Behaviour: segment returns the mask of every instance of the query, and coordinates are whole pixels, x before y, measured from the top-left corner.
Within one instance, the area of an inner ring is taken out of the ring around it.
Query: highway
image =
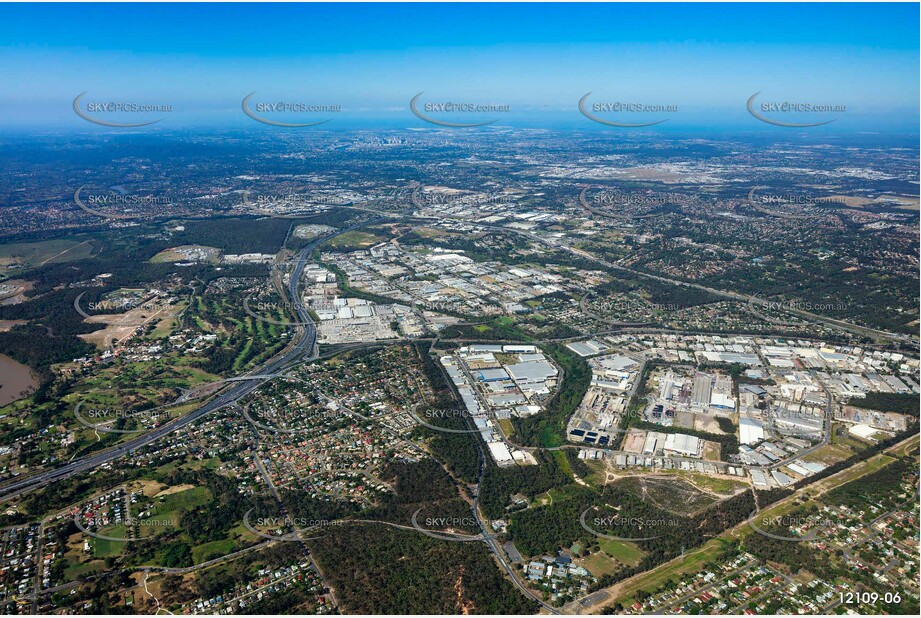
[[[640,271],[611,262],[580,249],[552,241],[531,232],[502,226],[480,223],[483,227],[501,230],[522,235],[542,244],[567,251],[573,254],[601,265],[609,269],[622,272],[672,285],[701,290],[723,298],[766,306],[772,305],[771,301],[733,291],[723,290]],[[917,341],[907,335],[897,334],[861,326],[848,322],[831,318],[807,311],[786,306],[784,310],[803,318],[828,325],[855,334],[917,345]]]
[[[616,264],[583,250],[544,237],[536,233],[497,224],[489,224],[481,221],[476,223],[477,227],[516,234],[552,248],[562,250],[610,269],[672,285],[701,290],[722,298],[743,302],[753,305],[770,306],[776,303],[756,296],[729,290],[718,289],[703,285],[662,276]],[[885,340],[908,344],[917,349],[919,342],[917,338],[909,335],[889,332],[862,326],[786,305],[782,309],[801,318],[824,324],[854,334]],[[404,211],[384,211],[367,207],[345,206],[350,209],[409,220],[449,222],[467,224],[473,222],[457,218],[415,214]],[[417,201],[415,191],[413,197],[413,204],[420,209],[424,206]]]
[[[301,276],[313,250],[331,237],[368,224],[362,223],[330,235],[319,237],[300,251],[288,284],[288,293],[299,316],[294,342],[283,352],[262,366],[241,377],[250,379],[232,382],[228,388],[203,405],[187,415],[170,421],[159,427],[107,450],[85,456],[57,468],[16,480],[0,488],[0,501],[5,501],[30,491],[70,477],[79,473],[90,470],[124,456],[190,424],[202,417],[230,405],[257,389],[267,380],[292,363],[302,360],[314,360],[318,355],[316,326],[298,296]]]
[[[5,501],[27,492],[70,477],[76,474],[92,469],[126,455],[192,423],[205,415],[236,403],[240,399],[257,389],[266,381],[271,379],[280,371],[295,362],[315,360],[318,355],[316,325],[298,296],[303,271],[313,251],[323,243],[334,237],[374,223],[380,219],[361,222],[315,239],[300,251],[288,283],[287,291],[297,315],[295,340],[286,350],[265,364],[230,382],[231,386],[203,405],[187,415],[173,420],[149,432],[104,451],[88,455],[57,468],[19,479],[0,487],[0,501]]]
[[[317,357],[316,338],[316,327],[306,309],[299,300],[298,290],[302,273],[310,255],[316,247],[330,238],[371,224],[376,221],[365,221],[341,230],[332,235],[318,237],[301,251],[288,283],[288,294],[298,315],[296,342],[286,351],[265,365],[247,375],[237,377],[234,385],[190,414],[172,421],[150,432],[103,452],[92,454],[58,468],[12,482],[0,488],[0,500],[6,500],[31,490],[91,469],[125,455],[191,423],[205,415],[234,403],[241,398],[255,390],[265,381],[292,362],[301,358],[312,360]],[[722,296],[744,301],[765,302],[753,297],[674,280],[626,268],[577,249],[555,243],[533,233],[500,226],[483,224],[484,227],[520,234],[542,244],[569,251],[611,269],[623,271],[672,284],[701,289]],[[855,329],[853,325],[803,312],[807,317],[866,334],[868,329]],[[367,208],[353,208],[362,211],[390,217],[407,218],[407,211],[386,212]],[[873,330],[876,335],[892,335]]]

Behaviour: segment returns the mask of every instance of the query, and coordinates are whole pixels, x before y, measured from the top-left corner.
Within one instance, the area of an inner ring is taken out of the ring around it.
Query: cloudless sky
[[[919,5],[914,3],[776,4],[416,4],[0,4],[1,125],[86,124],[69,109],[75,95],[88,90],[88,99],[173,104],[175,118],[206,117],[247,124],[239,109],[241,97],[256,90],[263,99],[343,105],[343,115],[402,114],[408,126],[417,121],[407,112],[409,99],[422,90],[434,100],[506,103],[520,111],[543,111],[577,116],[576,101],[590,90],[598,100],[679,105],[684,114],[758,123],[745,112],[745,100],[759,90],[767,100],[788,100],[848,105],[840,123],[868,130],[900,123],[917,131],[919,102]]]

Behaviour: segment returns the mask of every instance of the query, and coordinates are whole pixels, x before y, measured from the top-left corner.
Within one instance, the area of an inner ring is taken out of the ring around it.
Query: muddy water
[[[37,387],[38,383],[32,375],[29,368],[0,353],[0,407],[18,399],[31,389]]]

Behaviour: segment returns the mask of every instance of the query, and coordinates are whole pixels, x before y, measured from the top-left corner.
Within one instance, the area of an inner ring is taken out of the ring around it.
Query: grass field
[[[708,542],[696,550],[688,553],[665,564],[651,571],[645,573],[632,580],[620,590],[616,600],[620,600],[623,604],[627,603],[638,590],[654,591],[668,580],[687,573],[692,573],[697,571],[706,564],[716,558],[725,544],[721,541],[717,539]]]
[[[553,451],[552,454],[557,463],[564,472],[569,476],[573,476],[571,466],[564,452],[560,451]]]
[[[244,524],[239,523],[228,531],[228,538],[233,538],[238,539],[241,544],[247,544],[261,541],[261,538],[247,529]]]
[[[836,425],[832,434],[831,444],[840,447],[846,448],[855,453],[867,449],[870,445],[870,443],[862,441],[848,432],[845,427]]]
[[[643,557],[646,554],[634,544],[631,543],[602,538],[598,540],[601,549],[612,557],[621,562],[632,566],[638,563]]]
[[[233,539],[221,539],[193,547],[192,549],[193,563],[199,564],[215,557],[222,556],[234,551],[235,543]]]
[[[332,249],[359,249],[369,247],[383,240],[383,238],[370,233],[354,230],[334,237],[325,244]]]
[[[128,367],[107,368],[83,380],[73,392],[62,399],[64,403],[71,411],[78,403],[82,404],[84,418],[95,424],[103,423],[106,419],[98,417],[89,420],[85,413],[92,408],[122,410],[146,410],[172,398],[172,389],[191,389],[201,384],[216,381],[218,377],[197,368],[186,366],[187,360],[180,357],[148,362],[137,362]],[[97,441],[93,431],[78,423],[75,417],[71,416],[72,421],[71,428],[79,431],[80,438],[89,442]],[[162,411],[173,417],[179,416],[195,408],[199,404],[191,403]],[[138,429],[143,427],[148,423],[138,422]],[[133,434],[121,434],[123,438]]]
[[[91,574],[99,572],[105,569],[105,562],[102,560],[94,560],[86,563],[78,562],[72,563],[67,566],[64,571],[64,577],[66,581],[72,581]]]
[[[169,336],[177,322],[177,318],[187,307],[187,302],[178,302],[175,306],[174,310],[170,311],[167,317],[159,321],[155,329],[145,338],[153,340],[160,339]]]
[[[427,227],[421,226],[423,227],[418,227],[413,230],[416,234],[424,238],[437,238],[451,235],[446,231],[435,228]]]
[[[510,419],[498,419],[497,422],[503,432],[507,437],[511,437],[514,433],[514,427]]]
[[[208,469],[213,470],[217,468],[221,463],[218,458],[209,458],[201,460],[196,460],[186,463],[185,467],[192,470]]]
[[[137,532],[140,538],[150,538],[175,530],[179,527],[181,514],[210,500],[211,495],[208,489],[204,487],[194,487],[173,493],[169,493],[153,500],[153,505],[150,510],[150,514],[138,519]]]
[[[727,495],[733,494],[750,486],[749,482],[728,478],[716,477],[695,473],[685,473],[681,475],[693,484],[707,491]]]
[[[891,457],[884,454],[879,454],[842,472],[827,479],[823,479],[810,486],[810,490],[826,491],[837,486],[878,470],[895,460]]]
[[[126,546],[126,542],[113,541],[97,538],[93,538],[91,541],[94,556],[100,558],[114,557],[120,555],[124,550]],[[116,538],[128,538],[128,534],[127,527],[123,524],[119,524],[114,526],[106,527],[100,529],[99,534]]]
[[[604,484],[606,477],[606,463],[602,460],[585,460],[584,462],[587,467],[591,470],[591,474],[582,479],[588,484],[594,486],[600,486]]]
[[[195,507],[207,503],[211,497],[210,491],[204,487],[195,487],[186,490],[154,498],[154,506],[148,519],[163,522],[169,521],[174,526],[178,526],[179,512],[190,510]]]
[[[848,458],[853,454],[853,450],[844,445],[838,444],[828,444],[803,458],[807,462],[819,462],[828,465],[833,464]]]
[[[623,604],[631,603],[634,595],[638,590],[653,591],[674,576],[698,571],[708,562],[714,560],[728,539],[737,540],[742,539],[753,530],[744,522],[682,557],[677,558],[643,574],[615,585],[611,588],[612,596],[605,605],[612,604],[619,601]],[[878,470],[896,460],[885,454],[879,454],[846,470],[816,482],[800,492],[761,512],[765,517],[777,516],[796,508],[793,504],[795,498],[802,499],[803,494],[814,496],[823,493]],[[897,453],[906,450],[907,446],[893,447],[892,451]],[[917,448],[917,436],[908,443],[912,448]]]
[[[45,241],[28,243],[16,243],[0,245],[0,273],[8,272],[10,264],[21,264],[28,268],[33,268],[48,263],[74,261],[88,258],[93,255],[91,242],[85,241],[80,241],[69,239],[58,239]],[[16,268],[16,272],[22,272],[22,268]]]
[[[570,485],[562,488],[553,488],[542,494],[535,496],[534,505],[555,504],[566,500],[570,497],[569,492],[572,491],[573,485]]]
[[[182,252],[191,251],[195,251],[199,253],[201,257],[196,256],[196,258],[214,264],[219,263],[220,253],[220,249],[214,247],[198,245],[185,245],[164,250],[151,258],[149,262],[154,263],[181,262],[190,259]]]
[[[579,564],[590,572],[596,578],[616,572],[620,566],[617,561],[613,559],[601,552],[597,552],[585,558],[578,560]]]

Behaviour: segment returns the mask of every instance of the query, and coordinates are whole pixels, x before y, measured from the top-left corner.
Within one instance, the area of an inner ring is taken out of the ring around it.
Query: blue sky
[[[158,127],[206,121],[244,126],[253,122],[240,113],[240,99],[255,90],[262,100],[343,105],[337,124],[361,117],[394,117],[413,127],[423,123],[408,114],[408,100],[421,90],[433,99],[510,104],[514,113],[502,117],[509,125],[525,115],[592,124],[577,113],[576,101],[589,90],[597,100],[679,105],[681,113],[669,117],[669,123],[758,123],[745,112],[745,99],[759,90],[768,101],[800,101],[848,105],[835,126],[866,131],[901,126],[917,131],[919,102],[919,8],[917,4],[770,4],[712,4],[500,4],[300,5],[199,4],[0,5],[0,58],[2,125],[60,125],[87,128],[69,109],[75,95],[87,90],[89,99],[173,104],[174,111]]]

